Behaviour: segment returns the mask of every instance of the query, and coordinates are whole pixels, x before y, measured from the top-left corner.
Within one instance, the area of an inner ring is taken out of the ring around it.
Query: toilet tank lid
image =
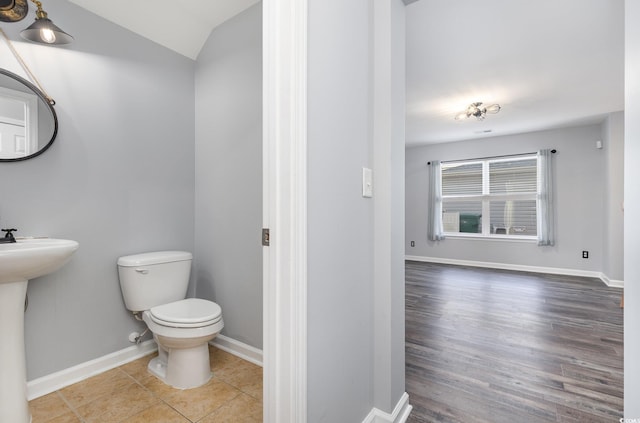
[[[180,251],[160,251],[158,252],[151,252],[125,256],[119,258],[117,261],[118,266],[131,267],[167,263],[171,262],[192,260],[193,256],[190,252]]]

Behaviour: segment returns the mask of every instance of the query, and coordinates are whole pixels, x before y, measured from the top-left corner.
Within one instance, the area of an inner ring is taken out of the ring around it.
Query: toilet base
[[[198,387],[204,385],[211,379],[212,375],[210,369],[208,343],[204,343],[190,348],[172,348],[166,349],[158,342],[158,349],[159,355],[151,360],[148,365],[148,369],[150,373],[157,377],[166,384],[179,389],[189,389]]]

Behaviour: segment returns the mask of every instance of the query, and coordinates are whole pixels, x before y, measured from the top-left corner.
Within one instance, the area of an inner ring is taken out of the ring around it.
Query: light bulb
[[[486,112],[491,113],[496,113],[500,111],[501,110],[501,106],[498,104],[495,104],[491,105],[486,108]]]
[[[55,42],[56,40],[55,32],[50,29],[46,28],[42,28],[40,32],[41,38],[43,41],[50,44]]]

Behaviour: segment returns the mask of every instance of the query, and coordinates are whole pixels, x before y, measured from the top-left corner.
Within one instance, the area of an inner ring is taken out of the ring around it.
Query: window
[[[506,238],[537,239],[538,160],[536,154],[520,156],[451,162],[441,163],[442,209],[442,224],[445,235]]]

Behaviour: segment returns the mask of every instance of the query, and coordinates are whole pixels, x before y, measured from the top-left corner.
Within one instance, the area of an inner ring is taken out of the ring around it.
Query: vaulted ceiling
[[[259,2],[259,0],[189,0],[183,1],[163,0],[68,0],[108,20],[194,60],[209,36],[211,30],[238,13]]]
[[[525,1],[489,0],[406,0],[406,97],[406,140],[408,146],[494,136],[602,121],[608,113],[623,110],[624,38],[624,0],[547,0]],[[213,28],[260,0],[192,0],[181,2],[166,0],[69,0],[74,3],[113,22],[195,60]],[[498,103],[503,107],[499,114],[489,115],[483,122],[472,119],[457,121],[453,117],[473,102]]]

